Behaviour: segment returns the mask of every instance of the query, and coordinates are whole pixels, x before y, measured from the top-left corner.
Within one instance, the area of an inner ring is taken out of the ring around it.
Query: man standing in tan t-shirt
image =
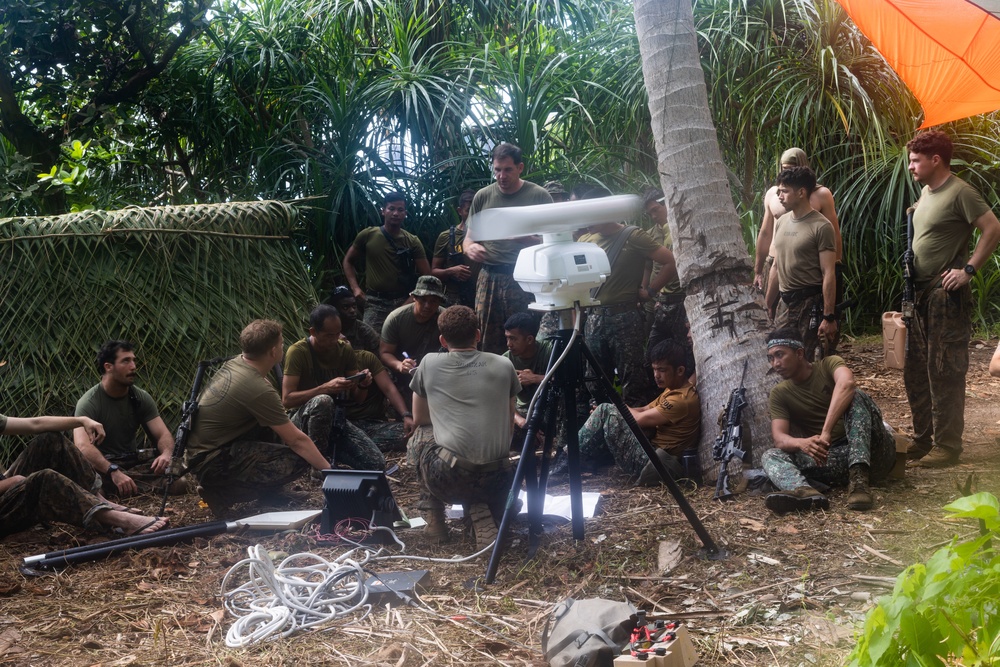
[[[774,261],[768,283],[766,301],[770,314],[779,328],[792,327],[798,330],[805,344],[806,359],[812,362],[818,344],[828,354],[833,352],[832,347],[838,327],[836,312],[836,254],[835,235],[832,224],[810,204],[809,195],[816,186],[815,176],[809,167],[797,167],[780,172],[777,180],[779,199],[788,212],[776,221],[773,245]]]

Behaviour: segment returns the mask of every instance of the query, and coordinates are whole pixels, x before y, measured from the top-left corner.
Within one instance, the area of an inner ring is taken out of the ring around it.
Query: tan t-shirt
[[[552,198],[544,188],[528,181],[523,181],[522,187],[514,194],[504,194],[495,183],[479,190],[474,197],[470,210],[470,217],[480,211],[492,208],[501,208],[552,203]],[[487,265],[512,264],[516,262],[520,250],[525,247],[524,243],[509,239],[481,242],[486,252],[486,258],[483,263]]]
[[[640,229],[635,229],[628,238],[611,267],[610,275],[597,294],[597,299],[605,306],[638,302],[638,290],[641,284],[647,258],[653,252],[659,249],[660,244],[653,240],[648,233]],[[581,235],[577,241],[596,244],[607,252],[611,249],[619,235],[625,233],[625,226],[617,232],[609,235],[590,233]]]
[[[299,377],[298,390],[306,390],[311,389],[337,377],[344,377],[359,370],[356,365],[355,352],[346,340],[339,340],[335,346],[323,352],[315,350],[315,358],[310,349],[307,337],[290,346],[286,352],[283,370],[285,376]]]
[[[666,423],[656,427],[656,432],[650,443],[656,447],[663,449],[680,459],[684,451],[697,445],[700,437],[700,400],[696,388],[690,383],[678,389],[667,389],[645,407],[655,409],[667,419]]]
[[[404,297],[413,286],[400,283],[401,266],[395,250],[386,238],[381,226],[367,227],[359,232],[352,245],[365,257],[366,266],[365,273],[365,290],[396,294]],[[398,235],[392,236],[397,249],[413,248],[413,260],[426,259],[426,254],[422,244],[418,238],[405,230],[401,229]]]
[[[804,382],[798,385],[790,380],[782,381],[772,389],[769,398],[770,419],[781,419],[790,421],[792,435],[799,437],[809,437],[821,434],[832,398],[835,382],[833,374],[837,368],[845,365],[841,357],[833,355],[813,363],[811,376]],[[831,434],[832,440],[838,440],[846,435],[843,418],[835,426]]]
[[[827,251],[836,252],[834,229],[828,218],[814,210],[801,219],[795,219],[790,211],[775,222],[773,252],[778,273],[779,290],[787,291],[822,285],[823,277],[819,256],[820,252]]]
[[[238,438],[258,425],[265,427],[281,426],[289,421],[279,395],[270,382],[239,356],[223,364],[200,394],[198,414],[186,450],[187,462],[199,460],[198,469],[213,458],[222,446]]]
[[[913,243],[915,278],[917,287],[922,288],[936,282],[941,273],[950,268],[962,268],[968,259],[969,243],[973,229],[973,222],[988,211],[989,207],[977,191],[961,179],[953,175],[935,191],[924,185],[913,216],[914,236]]]

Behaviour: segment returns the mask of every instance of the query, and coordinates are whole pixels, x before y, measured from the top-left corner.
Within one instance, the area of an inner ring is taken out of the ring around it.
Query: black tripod
[[[560,330],[556,335],[546,375],[550,379],[539,389],[526,425],[525,440],[485,578],[487,584],[493,583],[504,549],[502,545],[509,530],[522,480],[525,484],[528,500],[529,541],[528,558],[532,558],[537,550],[542,529],[542,513],[560,394],[565,416],[573,537],[577,540],[584,539],[584,523],[575,390],[583,384],[583,359],[590,363],[602,391],[618,410],[704,545],[704,553],[710,559],[722,559],[727,555],[717,547],[670,474],[656,455],[654,448],[640,428],[577,329],[572,328],[572,310],[561,310],[560,314]],[[545,436],[540,470],[536,465],[535,440],[544,416]],[[551,377],[552,369],[562,360]]]

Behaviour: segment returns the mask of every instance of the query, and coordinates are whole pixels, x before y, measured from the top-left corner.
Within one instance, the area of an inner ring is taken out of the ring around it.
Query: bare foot
[[[131,508],[114,502],[102,495],[98,494],[98,498],[110,507],[110,509],[131,514],[141,514],[141,510],[135,508]]]
[[[142,515],[129,513],[113,509],[98,511],[95,517],[101,524],[121,528],[129,536],[136,534],[148,534],[164,528],[168,524],[168,519],[161,517],[152,518]]]

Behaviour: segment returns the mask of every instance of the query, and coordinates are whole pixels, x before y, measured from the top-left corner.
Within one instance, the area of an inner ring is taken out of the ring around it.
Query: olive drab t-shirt
[[[657,243],[672,250],[672,239],[667,225],[662,226],[654,224],[648,231],[651,238]],[[679,277],[666,284],[660,291],[661,294],[675,294],[682,291]],[[659,272],[663,265],[653,261],[651,276],[652,281]]]
[[[351,346],[355,351],[364,350],[377,354],[380,346],[380,337],[377,331],[370,325],[359,319],[355,320],[349,324],[342,319],[342,335],[347,339]]]
[[[648,233],[640,229],[635,229],[628,238],[611,267],[610,275],[596,295],[602,306],[639,302],[638,290],[641,284],[648,256],[661,247]],[[618,235],[625,233],[626,227],[610,235],[590,233],[580,236],[578,242],[588,242],[596,244],[607,252],[611,249]]]
[[[471,274],[469,279],[461,283],[454,281],[444,280],[446,287],[451,291],[458,285],[470,285],[474,287],[482,265],[469,259],[464,253],[464,241],[466,234],[466,229],[456,226],[453,247],[452,245],[450,228],[440,233],[436,240],[433,252],[433,257],[445,260],[445,268],[464,264],[470,268]]]
[[[656,447],[664,450],[679,458],[688,449],[697,445],[700,435],[701,421],[700,398],[694,385],[689,383],[678,389],[667,389],[645,407],[655,409],[668,420],[665,424],[657,425],[654,437],[649,440]]]
[[[514,367],[509,360],[494,354],[477,351],[455,351],[428,355],[414,372],[410,385],[415,394],[426,399],[436,443],[458,457],[476,464],[490,463],[507,457],[509,453],[513,420],[509,411],[510,401],[521,389]]]
[[[270,382],[240,357],[235,357],[222,365],[202,391],[199,398],[199,410],[186,450],[186,458],[189,466],[195,463],[195,472],[214,457],[224,445],[237,439],[257,426],[267,427],[280,426],[289,422],[278,393]]]
[[[935,283],[940,275],[947,269],[964,267],[969,256],[969,242],[973,229],[973,222],[990,209],[978,192],[960,178],[953,175],[935,191],[924,185],[913,216],[914,236],[913,243],[915,278],[917,288],[923,288]]]
[[[403,268],[395,250],[385,237],[382,226],[367,227],[359,233],[352,244],[365,258],[366,265],[365,276],[365,290],[405,296],[414,286],[405,284],[399,279]],[[397,249],[413,248],[413,260],[427,259],[422,243],[418,237],[402,229],[393,239]]]
[[[348,419],[353,421],[360,420],[385,420],[385,396],[374,381],[368,388],[365,398],[359,403],[348,405],[346,414]],[[355,350],[355,369],[370,371],[373,379],[379,375],[387,372],[384,366],[375,354],[365,350]]]
[[[523,181],[523,186],[514,194],[503,194],[495,182],[488,186],[479,190],[475,195],[470,208],[470,218],[478,212],[492,208],[502,208],[546,204],[552,203],[551,195],[542,187],[528,181]],[[520,250],[526,246],[517,240],[505,239],[481,242],[486,252],[486,258],[483,263],[487,265],[512,264],[516,262]]]
[[[777,266],[779,290],[786,291],[821,286],[823,281],[823,276],[819,256],[822,251],[836,252],[836,246],[833,226],[826,217],[814,210],[801,219],[796,219],[790,211],[776,221],[772,246]]]
[[[382,341],[396,346],[395,351],[398,357],[403,358],[401,353],[406,352],[410,358],[419,363],[426,354],[440,350],[441,346],[439,338],[440,334],[437,323],[437,316],[424,323],[418,322],[414,314],[414,304],[410,303],[400,307],[390,313],[382,326]],[[444,308],[438,308],[438,315],[443,312]]]
[[[315,359],[310,349],[307,337],[290,346],[286,352],[283,371],[286,376],[299,377],[298,390],[306,390],[314,388],[334,378],[346,376],[358,370],[355,364],[355,352],[347,341],[340,339],[332,349],[322,352],[315,350]],[[318,367],[314,361],[318,361]]]
[[[86,416],[102,424],[106,434],[105,438],[97,447],[104,456],[119,457],[135,453],[138,447],[137,436],[142,425],[159,416],[157,406],[149,393],[137,387],[130,387],[136,398],[136,406],[127,395],[120,398],[114,398],[108,395],[100,382],[82,395],[76,404],[74,416]]]
[[[532,359],[525,359],[514,355],[509,350],[502,355],[511,361],[516,371],[529,370],[535,374],[544,376],[548,368],[553,343],[552,339],[542,339],[536,341],[537,353]],[[517,395],[515,406],[519,414],[526,417],[525,412],[538,387],[537,383],[532,385],[522,385],[522,389]]]
[[[804,383],[798,384],[785,380],[776,385],[771,391],[769,398],[770,419],[788,420],[792,428],[791,433],[797,437],[810,437],[821,434],[831,401],[835,384],[834,375],[835,370],[845,365],[842,357],[832,355],[813,363],[811,375]],[[843,418],[834,426],[831,437],[834,441],[844,437],[846,433]]]

